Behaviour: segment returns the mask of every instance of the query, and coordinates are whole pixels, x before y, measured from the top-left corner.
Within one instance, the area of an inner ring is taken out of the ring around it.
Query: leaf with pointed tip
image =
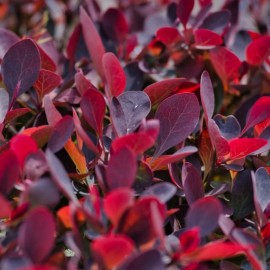
[[[150,158],[146,159],[148,164],[150,165],[152,170],[154,171],[156,170],[160,170],[167,169],[167,166],[172,163],[179,162],[188,156],[198,151],[199,150],[195,147],[191,146],[187,146],[180,149],[173,154],[171,155],[162,155],[156,158],[157,159]]]
[[[251,65],[256,66],[260,66],[266,59],[270,54],[270,37],[269,35],[267,36],[263,36],[257,39],[256,39],[249,44],[246,49],[246,56],[247,62]]]
[[[105,48],[104,47],[101,39],[100,36],[97,31],[94,24],[88,15],[83,7],[80,7],[80,22],[82,26],[83,34],[84,39],[89,53],[93,62],[93,64],[97,72],[102,79],[104,79],[104,73],[102,63],[102,58],[105,52]]]
[[[15,33],[8,30],[4,28],[1,28],[0,31],[0,59],[3,59],[4,56],[9,49],[9,48],[15,44],[20,41],[20,39]]]
[[[124,71],[118,59],[113,53],[109,52],[108,52],[104,54],[102,58],[102,62],[104,73],[106,79],[109,92],[108,91],[109,96],[113,96],[117,97],[118,96],[122,93],[124,92],[126,85],[126,79]]]
[[[267,140],[259,138],[241,138],[237,139],[231,139],[233,140],[229,141],[230,153],[230,160],[238,159],[246,157],[246,156],[251,154],[261,148],[267,144]]]
[[[94,90],[98,91],[98,89],[84,76],[82,72],[81,73],[80,71],[76,73],[74,77],[76,86],[78,91],[79,92],[81,96],[88,90]]]
[[[34,84],[33,85],[41,101],[45,95],[49,93],[53,90],[60,85],[61,81],[61,77],[55,73],[51,71],[43,69],[41,69],[39,73],[38,78]]]
[[[28,108],[17,108],[19,109],[14,109],[7,112],[4,123],[5,125],[8,124],[13,121],[17,119],[17,118],[22,116],[32,111]]]
[[[225,89],[228,90],[228,82],[232,80],[239,77],[239,70],[242,63],[241,62],[239,58],[232,52],[226,48],[224,47],[216,47],[210,51],[210,57],[212,64],[214,67],[216,72],[222,81]]]
[[[214,32],[210,30],[206,29],[198,29],[194,31],[194,36],[195,42],[194,46],[198,49],[210,49],[223,43],[221,36]]]
[[[33,262],[37,264],[40,263],[48,256],[54,245],[55,236],[56,230],[56,226],[53,215],[47,208],[43,207],[37,207],[32,210],[26,217],[19,231],[18,241],[20,246],[25,254],[27,254]]]
[[[136,157],[134,153],[128,146],[125,146],[118,149],[114,152],[111,154],[106,171],[106,175],[107,183],[110,189],[110,190],[122,187],[131,187],[135,180],[137,169]]]
[[[53,72],[54,72],[58,69],[57,68],[55,63],[49,55],[39,46],[37,46],[37,47],[39,51],[41,63],[41,69],[47,70]]]
[[[168,46],[169,46],[176,43],[177,42],[179,42],[182,38],[177,28],[173,27],[162,27],[161,29],[160,27],[156,33],[156,36],[157,40],[161,41],[163,43]]]
[[[135,131],[139,126],[144,118],[147,116],[151,109],[151,103],[149,98],[148,95],[141,91],[129,91],[123,93],[117,97],[118,100],[122,108],[125,118],[127,130],[126,133],[131,133]]]
[[[76,205],[78,205],[78,201],[75,195],[72,185],[67,173],[58,158],[48,149],[47,149],[45,154],[51,176],[55,183],[64,194]]]
[[[4,121],[9,108],[9,95],[8,95],[7,91],[6,91],[2,88],[0,88],[0,123],[3,123]]]
[[[197,227],[201,228],[200,229],[200,234],[201,236],[205,236],[215,230],[218,224],[218,221],[219,217],[223,212],[223,208],[219,200],[214,197],[206,197],[198,200],[192,204],[187,214],[186,219],[186,224],[188,228]]]
[[[53,127],[46,125],[41,125],[43,126],[34,127],[25,129],[21,134],[27,135],[32,137],[36,143],[39,149],[45,146],[48,142],[50,137],[53,130]]]
[[[260,98],[259,98],[252,106],[248,113],[247,117],[246,118],[246,123],[244,129],[243,129],[241,134],[244,134],[249,129],[255,125],[260,123],[270,117],[270,97],[268,96],[264,96]]]
[[[153,196],[157,197],[160,201],[160,202],[165,204],[167,202],[175,195],[177,188],[172,184],[168,182],[161,182],[163,183],[158,183],[148,188],[142,193],[141,197],[146,196]]]
[[[19,95],[23,93],[27,90],[34,84],[38,77],[40,69],[40,57],[38,49],[35,43],[30,39],[25,39],[18,42],[10,48],[3,58],[2,65],[2,74],[3,80],[8,90],[10,98],[13,96],[13,93],[19,81],[20,81]]]
[[[84,119],[85,119],[90,126],[95,130],[100,137],[102,136],[103,128],[103,122],[105,114],[106,106],[106,104],[103,95],[99,92],[95,90],[89,89],[85,91],[82,97],[80,105],[82,110]]]
[[[200,108],[198,101],[195,95],[191,93],[184,93],[182,94],[176,94],[164,100],[160,105],[156,113],[155,118],[160,121],[160,132],[157,141],[156,151],[155,152],[154,157],[157,157],[170,148],[181,142],[185,140],[188,135],[194,130],[199,120]]]
[[[197,170],[191,163],[187,162],[186,161],[183,165],[182,170],[182,180],[183,188],[188,204],[191,205],[196,201],[204,197],[204,190],[203,181]]]
[[[214,112],[215,100],[213,86],[209,75],[207,71],[204,71],[201,76],[200,87],[200,95],[204,112],[206,123],[208,123],[208,119],[212,118]]]
[[[177,8],[177,15],[186,30],[186,26],[192,11],[194,6],[194,0],[179,0]]]

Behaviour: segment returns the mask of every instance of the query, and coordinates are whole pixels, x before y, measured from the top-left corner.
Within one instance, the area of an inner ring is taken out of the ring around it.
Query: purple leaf
[[[153,196],[157,197],[160,201],[161,203],[165,203],[171,199],[175,194],[177,189],[174,185],[168,182],[161,182],[163,183],[158,183],[150,187],[146,190],[143,192],[141,196]]]
[[[212,118],[214,111],[215,101],[214,92],[211,80],[209,75],[207,71],[204,71],[202,74],[200,84],[201,82],[200,91],[200,95],[204,112],[205,116],[206,122],[208,122],[208,119]]]
[[[27,216],[19,231],[19,236],[18,238],[19,244],[25,254],[30,257],[33,262],[37,264],[42,262],[50,252],[54,245],[54,241],[56,230],[56,225],[52,214],[47,208],[39,207],[32,210]]]
[[[179,2],[177,8],[177,15],[181,22],[184,26],[185,30],[186,29],[186,25],[188,21],[194,6],[194,0],[179,0]]]
[[[113,127],[115,130],[118,136],[124,135],[127,134],[127,126],[125,117],[123,109],[120,102],[119,102],[118,98],[114,97],[113,97],[110,104],[110,110]]]
[[[20,38],[14,33],[6,29],[2,28],[0,30],[0,59],[3,59],[4,56],[11,46],[12,46],[16,43],[20,41]]]
[[[27,90],[34,84],[38,77],[40,69],[40,57],[38,49],[34,42],[30,39],[26,39],[16,43],[16,44],[11,47],[5,55],[2,62],[2,72],[3,80],[8,90],[10,98],[13,96],[13,93],[19,81],[21,82],[19,90],[19,95]]]
[[[78,202],[76,197],[68,175],[63,166],[56,156],[48,149],[47,149],[45,154],[51,175],[55,183],[64,194],[76,205],[78,205]]]
[[[120,104],[124,114],[126,125],[126,129],[127,127],[126,133],[131,133],[135,131],[139,126],[140,125],[142,120],[147,116],[150,111],[151,107],[150,99],[149,99],[148,95],[141,91],[127,91],[129,92],[125,92],[119,96],[118,95],[118,100]]]
[[[155,116],[160,122],[160,132],[157,141],[156,151],[155,152],[154,157],[157,157],[170,148],[183,141],[195,128],[198,122],[200,111],[200,107],[197,99],[195,95],[191,93],[185,93],[181,94],[176,94],[166,99],[162,102],[158,108]]]
[[[48,143],[48,146],[47,146],[53,153],[57,152],[62,149],[68,140],[71,136],[73,132],[74,126],[72,117],[68,115],[66,115],[59,121],[54,125],[53,130]]]
[[[186,224],[188,228],[197,227],[201,228],[200,229],[200,234],[201,236],[205,236],[215,230],[218,224],[218,221],[219,217],[223,212],[223,208],[219,200],[214,197],[207,197],[198,200],[194,203],[191,206],[187,214],[186,219]]]
[[[113,153],[111,154],[106,171],[106,175],[107,183],[110,189],[110,190],[121,187],[130,187],[132,186],[134,182],[136,177],[137,169],[136,157],[129,147],[123,146],[123,147],[117,150]]]
[[[182,170],[182,180],[183,188],[188,204],[191,205],[196,201],[199,199],[204,197],[204,190],[203,181],[197,170],[191,163],[187,162],[186,161],[183,165]]]
[[[9,96],[7,92],[7,91],[2,88],[0,88],[0,123],[3,123],[4,121],[9,108]]]

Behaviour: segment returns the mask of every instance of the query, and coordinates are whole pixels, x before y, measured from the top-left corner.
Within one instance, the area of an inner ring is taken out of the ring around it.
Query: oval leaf
[[[206,29],[198,29],[194,31],[195,47],[198,49],[209,49],[216,46],[221,45],[223,42],[221,36],[214,32],[210,30]]]

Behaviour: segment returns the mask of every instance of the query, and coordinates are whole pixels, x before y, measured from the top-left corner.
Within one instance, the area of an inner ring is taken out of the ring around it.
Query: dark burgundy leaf
[[[38,77],[40,69],[40,57],[38,49],[34,42],[30,39],[26,39],[16,43],[16,44],[11,47],[5,55],[2,62],[2,72],[3,80],[9,92],[10,97],[12,97],[17,84],[20,82],[19,95],[27,90],[34,84]]]
[[[14,33],[4,28],[0,28],[0,59],[3,59],[4,56],[11,46],[12,46],[16,43],[20,41],[20,38]]]
[[[239,123],[236,118],[232,115],[230,115],[226,117],[219,114],[218,114],[213,118],[219,128],[220,131],[222,136],[226,139],[229,140],[240,136],[241,130],[240,124]]]
[[[5,195],[6,195],[12,190],[13,186],[18,179],[19,177],[20,171],[19,164],[16,157],[12,150],[7,150],[0,154],[0,192]],[[12,169],[9,168],[12,163]]]
[[[30,112],[31,110],[28,108],[17,108],[19,109],[14,109],[7,112],[4,123],[7,124],[8,124],[13,121],[17,119],[17,118],[22,116]]]
[[[2,88],[0,88],[0,123],[3,123],[4,121],[9,108],[9,96],[6,90]]]
[[[116,56],[112,53],[108,52],[103,55],[102,59],[102,63],[105,77],[107,82],[108,91],[107,93],[110,97],[114,96],[116,97],[120,95],[120,94],[124,92],[126,85],[126,79],[124,71],[119,61]]]
[[[191,163],[187,162],[186,161],[183,165],[182,170],[182,180],[183,188],[188,204],[191,205],[196,201],[199,199],[204,197],[204,190],[203,181],[197,170]]]
[[[137,269],[144,270],[165,270],[165,267],[162,261],[161,255],[159,251],[157,250],[152,249],[152,250],[145,251],[135,255],[129,259],[118,268],[118,270],[139,270]]]
[[[177,189],[175,186],[168,182],[161,182],[163,183],[158,183],[150,187],[143,192],[141,196],[155,196],[161,201],[159,202],[165,203],[169,201],[175,194]]]
[[[124,70],[126,78],[126,86],[125,91],[137,91],[142,90],[143,86],[144,74],[138,66],[138,62],[130,62],[132,63],[128,63],[124,68]]]
[[[131,133],[135,131],[139,126],[144,118],[146,118],[146,117],[150,111],[151,107],[151,104],[148,95],[141,91],[128,91],[118,96],[118,100],[120,104],[123,111],[126,123],[126,127],[127,127],[126,133]]]
[[[105,114],[106,104],[103,95],[99,92],[95,90],[89,89],[85,91],[82,97],[81,103],[80,103],[84,118],[87,122],[97,133],[100,137],[102,136],[103,128],[103,122]]]
[[[32,210],[27,216],[19,231],[19,236],[18,238],[19,244],[25,254],[30,257],[31,260],[35,263],[41,263],[46,257],[53,248],[56,230],[56,225],[52,214],[47,208],[39,207]]]
[[[206,29],[198,29],[194,31],[194,36],[195,42],[194,46],[198,49],[210,49],[223,43],[221,36],[214,32],[210,30]]]
[[[135,180],[137,169],[136,156],[135,156],[133,151],[131,151],[129,147],[124,146],[111,154],[106,171],[106,175],[107,183],[110,189],[115,189],[121,187],[131,187],[133,183]]]
[[[222,34],[229,23],[230,19],[230,12],[227,10],[222,10],[213,13],[206,17],[202,23],[199,28],[206,29],[216,32],[218,34]]]
[[[204,71],[202,74],[200,84],[200,95],[205,116],[206,122],[208,122],[208,119],[212,118],[214,112],[215,102],[214,92],[211,80],[209,75],[207,71]]]
[[[63,148],[66,143],[70,138],[73,132],[74,128],[73,119],[71,116],[67,115],[54,125],[53,130],[51,135],[47,146],[53,153],[57,152],[61,149]]]
[[[192,11],[194,6],[194,0],[179,0],[177,8],[177,15],[184,27],[186,30],[186,26]]]
[[[79,71],[79,72],[76,73],[74,77],[76,86],[78,91],[79,92],[81,96],[89,89],[98,91],[98,89],[85,77],[83,73]]]
[[[52,72],[56,72],[57,69],[56,64],[48,54],[39,46],[37,46],[37,47],[39,51],[41,62],[41,69],[47,70]]]
[[[234,219],[239,220],[245,217],[254,211],[253,196],[253,192],[251,174],[250,170],[247,169],[242,172],[239,172],[233,181],[232,196],[231,200],[233,211],[233,215]]]
[[[121,10],[114,8],[109,8],[104,14],[102,20],[102,24],[106,34],[109,37],[113,40],[120,42],[123,42],[128,33],[128,25],[124,15]]]
[[[82,26],[83,34],[86,45],[93,62],[93,64],[96,70],[102,79],[104,79],[104,75],[102,62],[102,58],[105,52],[105,50],[101,39],[96,29],[94,24],[88,15],[83,7],[81,7],[80,10],[80,22]]]
[[[264,62],[269,55],[270,53],[270,36],[263,36],[253,41],[247,46],[246,51],[246,57],[247,61],[250,65],[259,66]]]
[[[48,165],[52,178],[55,182],[55,183],[64,194],[76,205],[78,205],[78,202],[76,197],[70,180],[63,166],[59,160],[48,148],[45,153]]]
[[[218,222],[219,217],[223,212],[223,208],[219,200],[214,197],[205,197],[207,198],[202,198],[193,203],[190,208],[187,214],[186,219],[186,224],[188,228],[197,227],[201,228],[200,229],[200,234],[201,236],[205,236],[212,232],[212,231],[216,229]]]
[[[35,85],[33,85],[36,90],[40,100],[47,94],[51,92],[53,90],[60,85],[61,81],[61,77],[55,73],[51,71],[43,69],[41,69],[39,73],[38,78],[34,84]]]
[[[157,157],[170,148],[183,141],[195,128],[198,122],[199,115],[200,111],[200,107],[197,99],[195,95],[191,93],[184,93],[182,94],[176,94],[164,100],[160,105],[156,113],[155,118],[160,121],[160,132],[157,141],[156,151],[155,152],[154,157]]]

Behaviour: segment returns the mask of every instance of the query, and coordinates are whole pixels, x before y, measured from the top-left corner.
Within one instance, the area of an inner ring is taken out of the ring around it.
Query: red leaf
[[[127,146],[132,149],[135,154],[141,154],[154,145],[156,138],[149,135],[148,133],[144,132],[141,132],[137,133],[133,133],[125,135],[114,140],[113,141],[111,147],[113,151],[117,151],[123,147]]]
[[[128,33],[128,25],[123,13],[120,9],[113,8],[109,8],[104,14],[102,20],[102,24],[105,31],[108,37],[109,37],[113,40],[120,42],[123,42]]]
[[[184,231],[179,237],[180,243],[180,247],[183,253],[188,253],[193,251],[200,246],[200,231],[198,227],[194,227],[194,228]]]
[[[126,210],[134,204],[134,193],[131,189],[127,188],[122,188],[120,189],[116,189],[110,192],[104,199],[104,210],[106,214],[109,218],[115,227],[117,226],[119,221]]]
[[[212,4],[212,0],[199,0],[199,4],[203,7],[208,5],[211,4]]]
[[[6,195],[12,190],[13,186],[18,179],[20,170],[18,161],[16,156],[13,151],[8,149],[9,150],[7,150],[0,154],[0,192],[5,195]],[[11,163],[12,165],[12,170],[10,167]]]
[[[50,97],[49,96],[45,96],[44,99],[44,107],[47,120],[50,126],[53,126],[62,119],[62,116],[56,108],[53,103]]]
[[[230,154],[230,160],[238,159],[246,157],[246,156],[251,154],[254,152],[267,144],[267,140],[259,138],[241,138],[237,139],[234,139],[230,141],[229,140]]]
[[[51,92],[53,90],[60,85],[61,81],[61,77],[55,73],[51,71],[43,69],[41,69],[39,73],[38,79],[36,81],[33,86],[36,90],[40,100],[47,94]]]
[[[102,61],[104,73],[106,79],[109,92],[109,96],[118,96],[122,93],[124,92],[126,84],[126,79],[124,71],[119,61],[116,56],[112,53],[108,52],[103,55]]]
[[[85,91],[83,95],[80,103],[84,118],[91,127],[97,132],[100,137],[102,136],[103,128],[103,122],[105,114],[106,104],[103,95],[99,92],[95,90],[90,89],[86,91]]]
[[[102,62],[102,58],[105,52],[105,50],[101,39],[96,29],[94,24],[82,6],[80,9],[80,22],[82,26],[83,34],[86,45],[89,53],[93,62],[93,64],[97,72],[100,76],[104,80],[104,76]]]
[[[53,72],[55,72],[57,68],[55,63],[49,55],[39,46],[37,46],[37,47],[39,51],[41,62],[41,69],[47,70]]]
[[[75,82],[77,89],[81,96],[88,90],[90,89],[92,90],[96,90],[98,91],[94,85],[84,76],[82,72],[81,73],[80,71],[76,73],[74,77],[75,78]]]
[[[200,111],[200,107],[197,99],[195,95],[191,93],[184,93],[182,94],[176,94],[164,100],[159,106],[155,116],[156,119],[159,119],[160,123],[160,132],[157,141],[156,151],[155,152],[154,157],[158,156],[170,148],[183,141],[195,128],[198,122]]]
[[[13,151],[17,158],[19,162],[21,168],[22,170],[25,162],[25,160],[29,154],[34,153],[38,150],[37,144],[36,143],[33,139],[32,137],[26,135],[20,134],[18,134],[10,140],[10,149]]]
[[[270,36],[263,36],[256,39],[249,44],[246,49],[246,55],[247,61],[250,65],[259,66],[264,62],[269,55],[270,53]]]
[[[179,2],[177,8],[177,15],[186,30],[186,25],[188,21],[194,6],[194,0],[179,0]]]
[[[110,158],[108,164],[106,171],[106,175],[107,183],[110,189],[110,190],[121,187],[131,187],[135,180],[136,175],[137,171],[137,166],[136,157],[133,151],[132,152],[128,146],[124,146],[112,153]]]
[[[168,46],[169,46],[180,41],[182,38],[177,28],[171,27],[162,27],[161,29],[160,27],[156,33],[156,36],[157,40],[161,41],[163,43]]]
[[[2,71],[3,80],[8,90],[11,98],[13,95],[13,93],[19,81],[20,82],[19,95],[29,89],[34,83],[37,80],[40,69],[40,57],[38,49],[35,43],[30,39],[26,39],[16,43],[16,44],[11,47],[5,55],[2,62]]]
[[[218,74],[223,83],[225,89],[227,90],[228,88],[228,82],[234,79],[239,77],[239,69],[241,65],[241,62],[239,58],[233,53],[226,48],[224,47],[217,47],[210,51],[210,58],[213,65],[217,74]]]
[[[196,152],[197,152],[198,149],[195,147],[191,146],[187,146],[182,148],[173,154],[171,155],[164,155],[160,156],[157,158],[156,159],[150,158],[147,159],[147,163],[151,166],[151,168],[153,171],[167,169],[167,166],[172,163],[179,162],[185,158],[186,157]]]
[[[132,254],[135,249],[135,248],[134,244],[132,240],[126,236],[122,235],[108,235],[110,236],[101,237],[95,240],[91,246],[92,248],[93,253],[96,258],[101,265],[102,269],[112,269],[114,268],[122,262],[131,254]]]
[[[241,134],[243,134],[249,129],[255,125],[260,123],[270,117],[270,97],[268,96],[264,96],[260,98],[253,104],[253,105],[249,111],[249,112],[246,119],[246,124]]]
[[[5,125],[17,119],[17,118],[22,116],[31,111],[29,108],[17,108],[19,109],[15,109],[10,111],[6,114],[5,121],[4,120]]]
[[[201,84],[200,89],[200,95],[203,108],[205,116],[206,123],[208,123],[208,119],[212,118],[214,111],[215,101],[214,92],[211,80],[209,75],[207,71],[204,71],[202,74],[200,84]]]
[[[195,47],[198,49],[209,49],[216,46],[221,45],[223,42],[222,38],[216,33],[207,29],[198,29],[194,31]]]
[[[54,245],[54,240],[56,231],[56,227],[53,215],[47,208],[39,207],[32,210],[27,216],[19,231],[19,236],[18,238],[19,244],[25,254],[30,257],[31,260],[35,263],[41,263],[51,251]]]

